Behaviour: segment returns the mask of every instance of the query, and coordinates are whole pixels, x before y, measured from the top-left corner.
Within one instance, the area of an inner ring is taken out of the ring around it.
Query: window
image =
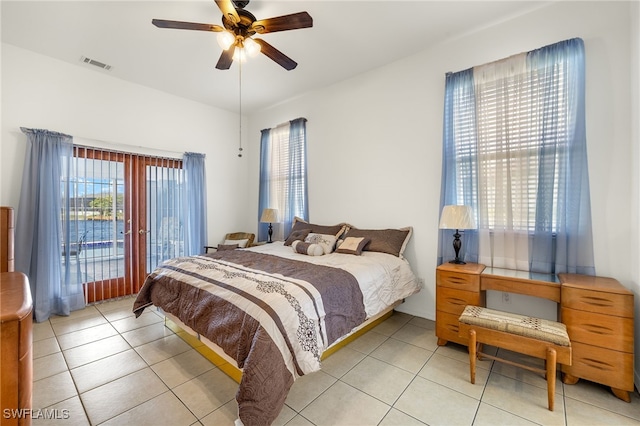
[[[460,72],[448,74],[446,82],[442,204],[470,204],[477,214],[478,233],[471,232],[466,244],[471,250],[470,259],[493,266],[541,272],[594,272],[584,118],[584,45],[581,39],[573,39]],[[441,244],[441,262],[446,255],[446,246]]]
[[[306,119],[300,118],[271,129],[262,130],[261,145],[261,160],[258,221],[264,208],[273,208],[278,209],[281,226],[274,226],[274,239],[282,239],[289,233],[294,216],[308,219],[306,144]],[[267,240],[268,224],[259,224],[258,240],[263,241]]]

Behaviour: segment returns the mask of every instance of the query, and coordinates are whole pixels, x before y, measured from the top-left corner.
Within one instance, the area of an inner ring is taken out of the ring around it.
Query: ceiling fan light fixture
[[[247,54],[243,48],[236,48],[233,54],[233,59],[234,61],[238,61],[242,63],[245,63],[247,59]]]
[[[217,37],[217,41],[219,45],[223,50],[227,50],[234,44],[236,40],[235,35],[228,31],[223,31],[218,33]]]
[[[249,37],[244,39],[244,49],[249,57],[253,57],[257,56],[260,52],[261,50],[261,46],[251,38]]]

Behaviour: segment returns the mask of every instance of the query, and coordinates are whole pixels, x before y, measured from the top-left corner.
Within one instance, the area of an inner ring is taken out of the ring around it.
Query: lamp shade
[[[278,209],[267,208],[263,210],[260,221],[262,223],[275,223],[279,222],[278,211]]]
[[[439,229],[476,229],[476,224],[472,209],[470,206],[458,205],[448,205],[443,208],[440,220]]]
[[[234,34],[228,31],[223,31],[217,34],[217,41],[219,45],[223,50],[227,50],[234,44],[236,39]]]

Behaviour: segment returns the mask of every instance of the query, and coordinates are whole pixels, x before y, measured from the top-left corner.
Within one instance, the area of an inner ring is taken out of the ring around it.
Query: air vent
[[[99,67],[100,68],[109,71],[112,69],[112,66],[95,60],[84,56],[82,56],[81,59],[82,62]]]

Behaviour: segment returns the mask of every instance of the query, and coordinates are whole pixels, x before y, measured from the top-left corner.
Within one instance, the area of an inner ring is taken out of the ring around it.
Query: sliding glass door
[[[86,303],[134,294],[138,292],[147,274],[159,263],[166,259],[184,254],[184,236],[182,231],[183,205],[182,196],[182,165],[180,160],[159,158],[127,153],[87,148],[75,147],[70,181],[62,183],[66,202],[63,202],[63,230],[68,247],[63,247],[62,261],[65,268],[70,268],[76,280],[84,285]]]

